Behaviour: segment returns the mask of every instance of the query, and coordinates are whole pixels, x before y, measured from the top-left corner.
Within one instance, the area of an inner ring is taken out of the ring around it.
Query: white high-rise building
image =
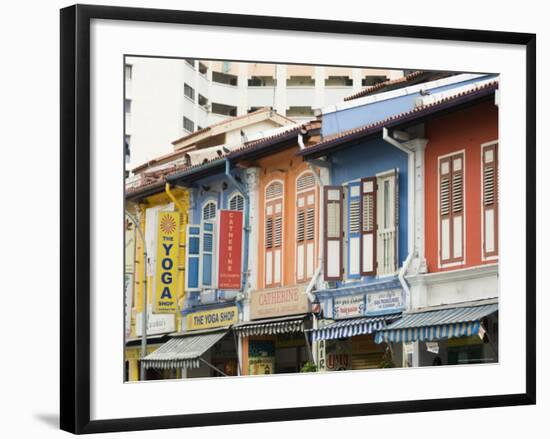
[[[401,77],[404,73],[399,70],[392,70],[252,63],[140,57],[127,57],[125,68],[125,139],[127,147],[127,158],[126,169],[131,171],[135,166],[174,150],[171,142],[187,134],[234,116],[239,116],[263,107],[270,107],[280,114],[297,121],[314,119],[314,109],[337,103],[367,87],[386,80]]]

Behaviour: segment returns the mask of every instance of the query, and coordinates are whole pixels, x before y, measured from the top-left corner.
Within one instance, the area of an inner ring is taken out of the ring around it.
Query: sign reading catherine
[[[177,264],[179,248],[179,212],[158,212],[157,244],[155,286],[155,296],[153,304],[153,312],[158,314],[167,313],[175,313],[176,309],[177,294],[176,290]]]
[[[206,329],[227,326],[236,323],[238,320],[238,311],[236,306],[228,307],[188,314],[187,319],[187,330],[191,330]]]
[[[367,295],[367,313],[374,313],[403,308],[404,304],[402,290],[398,289],[394,289],[375,293],[371,293]]]
[[[305,286],[294,286],[290,287],[286,287],[253,291],[250,300],[250,319],[256,319],[299,314],[303,314],[309,312],[309,304],[305,290]]]
[[[221,210],[219,214],[219,241],[218,282],[218,289],[237,290],[241,289],[242,257],[242,239],[243,215],[241,211]]]

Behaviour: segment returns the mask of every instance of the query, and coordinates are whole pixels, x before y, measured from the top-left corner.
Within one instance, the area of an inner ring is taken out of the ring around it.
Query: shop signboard
[[[395,289],[372,293],[367,294],[367,305],[366,309],[368,314],[377,313],[382,313],[393,310],[401,310],[404,306],[403,293],[401,289]]]
[[[241,289],[242,273],[242,244],[243,222],[243,213],[240,211],[224,210],[220,210],[218,228],[219,232],[218,247],[218,289],[237,290]]]
[[[155,314],[151,312],[150,306],[148,306],[147,325],[147,335],[156,335],[170,333],[175,331],[175,314]],[[139,337],[142,335],[142,316],[141,312],[136,314],[136,336]]]
[[[126,219],[125,224],[125,273],[134,273],[135,255],[136,239],[136,232],[134,223],[128,219]]]
[[[363,316],[365,313],[365,295],[352,295],[350,296],[343,296],[334,298],[334,319],[340,319],[349,318]]]
[[[265,375],[274,373],[275,363],[275,342],[268,340],[249,340],[249,346],[248,375]]]
[[[179,247],[180,217],[179,212],[158,212],[157,245],[155,280],[155,293],[153,305],[153,312],[156,314],[174,314],[176,310],[177,295],[176,286]]]
[[[252,291],[250,301],[250,319],[256,319],[301,314],[309,312],[309,302],[305,293],[306,285],[294,286]]]
[[[187,315],[187,322],[186,329],[189,331],[203,329],[209,329],[228,326],[238,322],[238,310],[236,306],[231,306],[229,307],[219,308],[210,310],[192,313]]]
[[[126,340],[130,337],[131,333],[131,317],[132,307],[133,285],[133,275],[129,273],[125,273],[124,278],[124,295],[125,329],[125,336]]]

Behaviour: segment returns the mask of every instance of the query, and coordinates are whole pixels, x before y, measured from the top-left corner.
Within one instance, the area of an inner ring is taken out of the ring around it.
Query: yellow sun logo
[[[161,222],[160,227],[163,232],[167,234],[171,234],[175,231],[176,227],[176,222],[173,216],[165,215],[161,220]]]

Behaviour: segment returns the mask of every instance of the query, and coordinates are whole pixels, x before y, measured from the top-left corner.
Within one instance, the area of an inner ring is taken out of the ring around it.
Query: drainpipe
[[[405,293],[407,310],[412,306],[410,289],[405,277],[405,276],[413,257],[415,237],[414,236],[415,230],[413,222],[413,227],[410,227],[410,220],[408,226],[409,231],[408,236],[408,255],[399,271],[398,276],[399,281]],[[414,157],[415,153],[409,149],[404,145],[390,136],[386,126],[383,129],[383,140],[404,152],[408,154],[408,174],[409,178],[408,185],[409,186],[408,195],[409,200],[413,199],[415,193],[414,186],[415,177],[414,176]],[[409,202],[409,218],[414,218],[414,202]]]
[[[187,217],[187,210],[181,203],[174,195],[171,191],[170,183],[166,182],[165,187],[165,192],[172,201],[183,218],[183,224],[181,225],[184,229],[184,240],[188,239],[186,233],[188,220]],[[178,298],[176,301],[176,324],[177,322],[176,329],[177,331],[181,330],[181,316],[180,312],[181,310],[179,305],[180,301]],[[185,289],[183,289],[183,293],[181,299],[182,309],[185,302]],[[184,272],[184,286],[185,284],[185,270]],[[181,235],[181,229],[180,231],[180,237]]]
[[[315,272],[306,289],[306,293],[309,299],[312,303],[316,301],[316,296],[312,292],[320,275],[322,271],[323,263],[323,246],[319,244],[319,251],[318,266]],[[323,191],[324,186],[315,168],[311,163],[307,162],[308,166],[311,170],[318,185],[320,190],[320,197],[322,197]],[[305,148],[303,136],[307,134],[307,130],[302,127],[299,132],[297,141],[301,151]],[[319,230],[323,230],[323,205],[322,200],[319,200],[320,211],[319,220]]]
[[[250,223],[250,202],[248,192],[245,186],[238,182],[230,172],[231,166],[228,158],[225,161],[225,175],[244,197],[245,201],[244,235],[244,244],[243,267],[242,289],[242,293],[245,293],[248,281],[248,257],[249,251],[248,247],[249,243]]]

